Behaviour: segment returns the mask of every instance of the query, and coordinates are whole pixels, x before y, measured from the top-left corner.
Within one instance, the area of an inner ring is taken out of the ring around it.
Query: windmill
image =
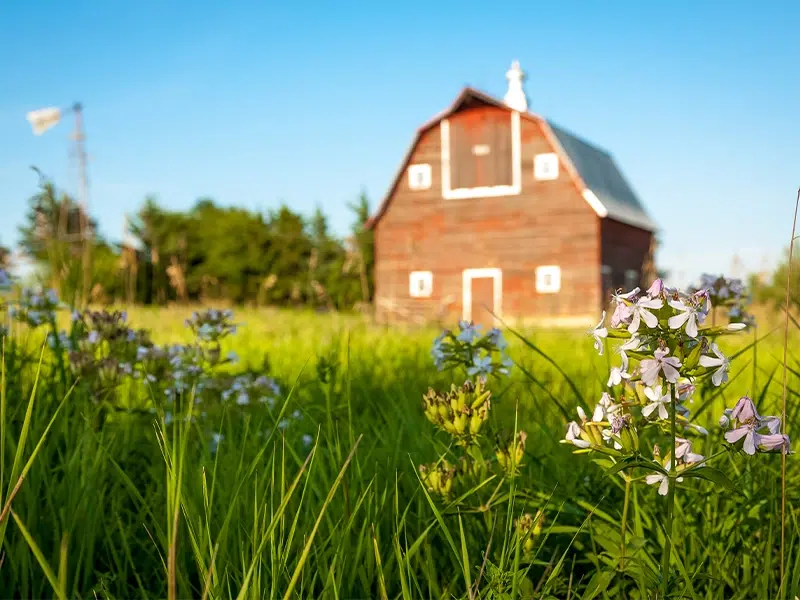
[[[80,234],[83,239],[84,247],[82,255],[83,267],[83,277],[82,298],[83,304],[88,304],[91,286],[91,255],[93,243],[93,232],[88,222],[88,186],[87,157],[85,149],[85,138],[83,122],[83,108],[81,103],[77,102],[67,109],[63,109],[56,107],[48,107],[28,112],[26,117],[32,128],[34,135],[41,135],[59,123],[64,115],[71,113],[74,117],[74,128],[72,138],[72,158],[77,162],[79,178],[79,198]]]

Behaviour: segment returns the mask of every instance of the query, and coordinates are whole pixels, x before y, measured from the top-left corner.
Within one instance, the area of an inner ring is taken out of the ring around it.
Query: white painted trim
[[[409,189],[413,190],[413,191],[430,189],[432,182],[432,172],[431,165],[426,163],[410,164],[408,170],[408,181]],[[422,182],[417,186],[417,178],[421,176]]]
[[[607,216],[608,212],[606,208],[595,194],[588,188],[584,188],[583,197],[599,217],[603,218]]]
[[[559,176],[559,158],[556,152],[537,154],[534,158],[534,176],[537,181],[544,181],[557,180]]]
[[[498,268],[477,268],[464,270],[462,274],[462,318],[468,321],[472,321],[472,294],[471,285],[472,279],[479,278],[493,278],[493,311],[495,315],[494,320],[495,324],[499,323],[498,319],[502,317],[502,270]]]
[[[451,189],[450,149],[450,136],[449,119],[443,119],[440,124],[441,142],[442,188],[443,199],[458,199],[496,197],[521,194],[521,145],[520,112],[511,110],[511,136],[512,150],[511,154],[512,166],[512,185],[490,186],[485,186],[474,188]]]
[[[561,288],[561,271],[559,266],[554,265],[538,266],[535,271],[536,286],[536,290],[538,293],[547,294],[558,293]],[[551,275],[551,282],[549,285],[545,283],[545,278],[547,275]]]
[[[427,298],[432,295],[433,287],[433,275],[431,271],[412,271],[409,275],[409,295],[413,298]],[[419,292],[419,288],[418,284],[421,280],[424,284],[423,290]]]

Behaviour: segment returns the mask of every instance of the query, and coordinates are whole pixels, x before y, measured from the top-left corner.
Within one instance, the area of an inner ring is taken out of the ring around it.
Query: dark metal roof
[[[592,191],[607,211],[609,218],[652,231],[656,230],[657,226],[647,213],[638,197],[626,180],[610,154],[549,121],[547,122],[553,132],[588,189]]]

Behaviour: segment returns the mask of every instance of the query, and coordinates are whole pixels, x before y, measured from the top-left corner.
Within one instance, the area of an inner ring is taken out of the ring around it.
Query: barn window
[[[443,197],[447,199],[494,197],[519,194],[521,190],[520,151],[520,117],[518,112],[502,110],[488,110],[482,108],[463,111],[441,122],[442,181]]]
[[[409,166],[408,171],[410,189],[415,190],[425,190],[431,188],[431,168],[430,164],[414,164]]]
[[[536,180],[553,180],[558,178],[559,168],[558,154],[554,153],[537,154],[534,159],[534,175]]]
[[[432,292],[432,272],[428,271],[415,271],[410,273],[409,286],[410,297],[430,297]]]
[[[536,269],[536,291],[540,293],[556,293],[560,291],[561,281],[561,276],[560,267],[556,266],[541,266]]]
[[[638,286],[639,274],[636,270],[629,269],[625,271],[625,288],[627,292],[633,289]]]

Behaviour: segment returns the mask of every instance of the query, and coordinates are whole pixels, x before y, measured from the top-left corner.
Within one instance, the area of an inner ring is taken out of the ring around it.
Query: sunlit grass
[[[122,413],[98,428],[94,398],[57,384],[52,360],[36,375],[43,333],[16,331],[28,358],[7,351],[3,382],[0,488],[4,506],[23,469],[28,469],[3,522],[0,593],[3,597],[208,598],[370,598],[653,597],[645,566],[658,564],[658,507],[661,500],[650,487],[634,486],[629,514],[629,565],[618,573],[623,486],[589,461],[577,460],[560,441],[578,403],[592,406],[604,389],[615,344],[598,357],[584,331],[524,331],[575,384],[575,390],[555,367],[509,335],[510,355],[519,365],[509,381],[494,384],[493,429],[524,429],[528,435],[526,463],[513,491],[486,504],[497,482],[461,491],[456,504],[432,498],[419,483],[417,465],[435,460],[447,448],[422,415],[421,396],[430,387],[449,387],[454,374],[436,372],[429,355],[436,329],[391,330],[369,324],[363,317],[271,310],[240,310],[234,316],[243,327],[223,345],[241,358],[232,369],[268,369],[288,392],[278,417],[300,410],[302,417],[284,430],[276,427],[276,415],[260,408],[229,406],[218,421],[177,419],[168,426],[159,415]],[[692,598],[776,598],[780,456],[767,456],[756,464],[731,461],[727,468],[744,493],[741,497],[694,483],[678,498],[675,546],[680,563],[672,590]],[[722,446],[715,428],[718,415],[742,394],[752,394],[767,412],[780,405],[782,345],[780,331],[767,336],[778,319],[761,310],[759,329],[725,342],[729,356],[767,335],[734,361],[727,387],[700,395],[691,408],[711,434],[703,451],[707,456]],[[187,341],[190,335],[183,323],[191,309],[129,309],[131,325],[150,329],[156,342]],[[789,459],[787,599],[800,592],[800,553],[796,519],[798,471]],[[523,562],[511,523],[523,512],[545,516],[533,561]],[[789,435],[796,419],[798,332],[791,332]],[[316,368],[321,356],[338,366],[324,383]],[[130,391],[146,406],[159,405],[139,387]],[[209,440],[214,432],[224,436],[215,450]]]

